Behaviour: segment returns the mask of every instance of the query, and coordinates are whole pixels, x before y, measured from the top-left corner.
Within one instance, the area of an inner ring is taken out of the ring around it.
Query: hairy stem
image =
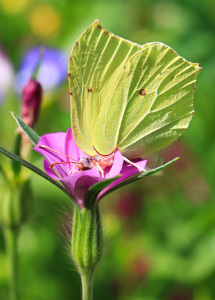
[[[92,300],[93,298],[93,275],[90,271],[89,273],[83,274],[81,274],[82,288],[82,300]]]

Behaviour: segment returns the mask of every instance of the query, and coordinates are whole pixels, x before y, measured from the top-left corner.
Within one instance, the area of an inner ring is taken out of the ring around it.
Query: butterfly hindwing
[[[193,114],[193,101],[195,84],[196,78],[200,70],[199,66],[186,61],[169,47],[161,43],[147,44],[145,49],[135,54],[128,62],[122,70],[117,83],[113,84],[103,103],[94,131],[94,147],[101,154],[106,155],[118,148],[127,158],[135,158],[147,153],[159,150],[167,146],[179,137],[188,126]]]

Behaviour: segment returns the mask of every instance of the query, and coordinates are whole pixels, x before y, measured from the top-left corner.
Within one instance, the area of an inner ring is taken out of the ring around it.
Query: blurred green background
[[[141,300],[215,300],[215,138],[215,101],[214,97],[215,79],[215,0],[178,0],[173,1],[141,0],[94,0],[69,1],[63,0],[42,1],[24,0],[0,0],[0,49],[10,63],[12,83],[8,85],[0,104],[0,145],[12,151],[13,137],[16,125],[8,113],[12,110],[20,115],[20,95],[16,92],[15,83],[23,55],[32,48],[38,45],[43,45],[62,50],[68,55],[75,41],[83,31],[97,18],[106,29],[120,36],[141,44],[154,41],[160,41],[167,44],[187,60],[198,62],[203,69],[197,80],[195,98],[195,114],[187,132],[173,145],[164,150],[149,157],[148,167],[153,167],[180,155],[180,160],[170,167],[162,174],[148,178],[127,187],[103,199],[100,205],[104,222],[105,248],[105,255],[97,270],[94,287],[95,291],[94,299]],[[70,213],[71,209],[68,201],[62,192],[32,173],[31,177],[34,194],[34,211],[28,223],[22,228],[19,241],[21,300],[58,300],[81,299],[81,286],[79,276],[69,259],[67,242],[63,234],[63,215]],[[44,93],[43,104],[36,130],[39,135],[49,132],[66,131],[70,125],[69,102],[69,92],[66,71],[64,83]],[[8,300],[7,274],[4,239],[0,230],[0,300]],[[31,161],[42,168],[42,159],[35,153]],[[0,160],[6,159],[1,155]]]

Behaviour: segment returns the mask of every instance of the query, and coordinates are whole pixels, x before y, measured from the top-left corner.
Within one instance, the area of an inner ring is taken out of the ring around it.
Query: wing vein
[[[155,97],[150,106],[148,113],[144,115],[144,117],[140,119],[133,129],[128,132],[123,138],[120,142],[123,142],[131,133],[145,118],[150,112],[153,105],[156,99],[156,97]],[[178,99],[174,102],[169,105],[170,106],[175,103],[179,100],[182,98],[180,98]],[[181,66],[181,64],[177,66],[176,67],[174,70],[171,71],[174,71]],[[160,84],[162,83],[162,81],[170,74],[167,74],[167,76],[163,78],[163,79]],[[168,67],[174,63],[172,62],[171,64],[166,67]],[[193,73],[187,77],[188,78],[189,76],[193,75]],[[164,109],[165,107],[169,107],[167,106],[166,106],[161,109]],[[158,89],[154,91],[155,92],[157,92]],[[179,84],[181,82],[180,80]],[[151,93],[153,93],[152,91]],[[161,95],[160,93],[159,95]]]
[[[157,131],[163,128],[164,128],[172,123],[174,123],[182,119],[181,117],[179,118],[178,118],[170,122],[169,122],[163,126],[160,127],[148,133],[144,136],[141,136],[143,137],[137,139],[134,141],[133,141],[129,144],[128,144],[121,148],[122,149],[129,147],[133,144],[134,144],[140,140]],[[188,116],[192,114],[192,112],[190,112],[183,116],[183,118]],[[174,130],[183,129],[184,129],[184,127],[180,127],[178,128],[174,128]],[[186,126],[185,129],[187,128]]]
[[[124,60],[125,63],[130,54],[132,50],[135,45],[132,45],[125,59]],[[103,87],[100,92],[100,96],[106,86],[108,82],[108,80],[105,81],[107,82],[105,82]]]

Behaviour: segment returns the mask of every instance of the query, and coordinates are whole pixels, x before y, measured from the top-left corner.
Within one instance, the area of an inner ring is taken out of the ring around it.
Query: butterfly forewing
[[[93,135],[96,122],[105,98],[115,84],[119,81],[120,77],[119,75],[127,62],[133,55],[142,49],[140,45],[127,41],[112,34],[102,28],[98,21],[95,21],[81,36],[75,45],[71,53],[69,64],[69,83],[71,99],[71,118],[73,134],[77,144],[82,150],[92,156],[96,154],[93,143]]]

